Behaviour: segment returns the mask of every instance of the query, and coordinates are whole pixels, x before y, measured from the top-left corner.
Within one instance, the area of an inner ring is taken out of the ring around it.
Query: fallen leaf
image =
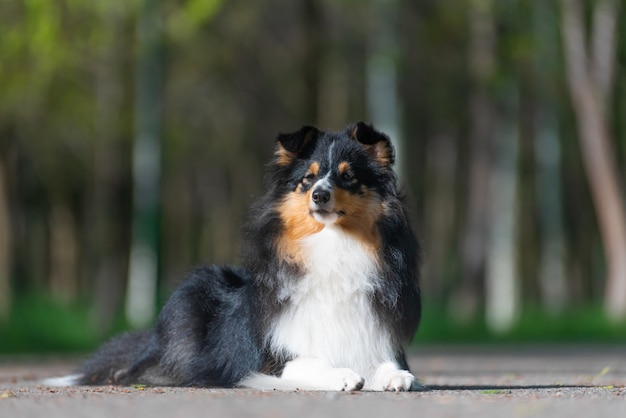
[[[15,398],[16,396],[13,392],[9,391],[5,391],[1,393],[0,394],[0,399],[2,399]]]

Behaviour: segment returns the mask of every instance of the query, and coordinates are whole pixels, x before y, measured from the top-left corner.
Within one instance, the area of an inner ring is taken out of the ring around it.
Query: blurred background
[[[238,263],[240,226],[252,201],[262,193],[263,174],[278,133],[295,131],[307,123],[332,131],[359,120],[369,121],[392,137],[398,152],[398,168],[415,226],[424,246],[422,284],[425,311],[418,341],[626,341],[626,232],[624,207],[626,168],[626,6],[622,0],[291,0],[0,0],[0,353],[90,349],[113,332],[151,324],[161,304],[191,266],[201,263]]]

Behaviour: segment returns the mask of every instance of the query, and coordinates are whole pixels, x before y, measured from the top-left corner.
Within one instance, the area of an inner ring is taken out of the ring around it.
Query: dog
[[[74,375],[48,380],[50,385],[127,385],[136,384],[211,387],[245,387],[258,389],[351,391],[355,390],[404,391],[417,389],[419,384],[409,369],[403,346],[410,342],[418,327],[421,314],[419,279],[419,244],[409,222],[393,168],[395,155],[389,137],[362,121],[337,132],[327,132],[308,125],[293,133],[277,135],[274,155],[266,177],[267,191],[253,207],[249,221],[243,227],[242,267],[204,266],[191,271],[162,308],[153,329],[125,334],[105,343]]]

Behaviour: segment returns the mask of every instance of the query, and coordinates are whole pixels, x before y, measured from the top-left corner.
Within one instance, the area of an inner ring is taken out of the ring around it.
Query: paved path
[[[348,416],[393,418],[406,417],[583,417],[626,417],[626,346],[522,346],[493,348],[456,346],[417,348],[410,358],[411,367],[426,387],[426,391],[410,393],[365,393],[262,392],[247,390],[168,388],[98,387],[49,388],[37,384],[39,379],[70,372],[74,366],[72,362],[56,360],[0,359],[0,418],[42,417],[59,418],[75,417],[139,418],[182,417],[319,417]]]

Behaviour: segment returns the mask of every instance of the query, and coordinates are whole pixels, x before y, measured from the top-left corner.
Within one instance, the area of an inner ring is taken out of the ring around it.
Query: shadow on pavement
[[[488,391],[492,390],[495,391],[535,389],[555,389],[578,388],[590,388],[599,387],[596,385],[572,385],[554,384],[552,385],[425,385],[421,391],[482,391],[480,390]]]

